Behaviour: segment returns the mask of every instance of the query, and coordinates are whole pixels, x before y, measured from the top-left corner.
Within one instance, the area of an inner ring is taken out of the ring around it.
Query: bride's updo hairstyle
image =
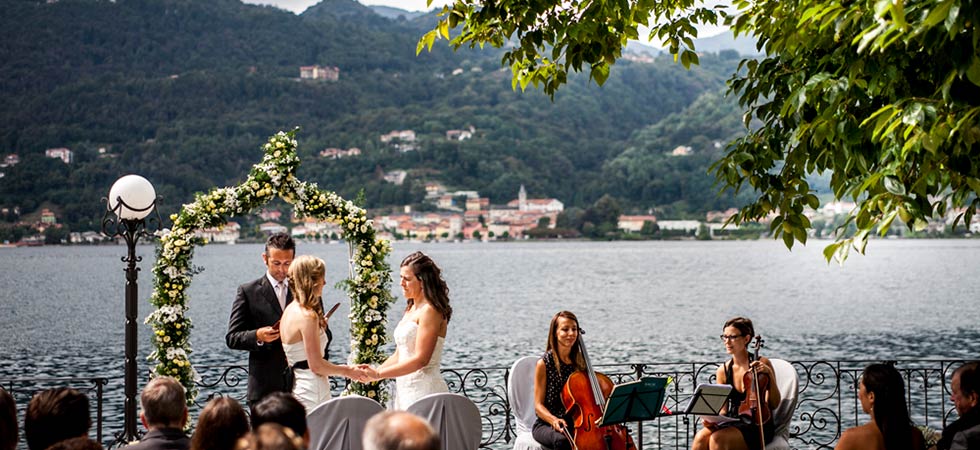
[[[325,279],[325,266],[322,259],[308,255],[301,255],[292,261],[288,270],[289,287],[293,294],[293,300],[298,302],[302,308],[313,311],[319,315],[323,316],[323,310],[321,298],[321,293],[317,288],[317,284]]]
[[[418,250],[404,258],[399,267],[409,267],[416,277],[422,284],[423,295],[431,303],[434,308],[442,314],[447,321],[451,320],[452,308],[449,303],[449,290],[447,285],[441,275],[441,271],[431,258]]]

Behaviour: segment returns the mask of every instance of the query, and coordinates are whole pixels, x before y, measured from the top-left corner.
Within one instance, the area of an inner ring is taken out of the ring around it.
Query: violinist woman
[[[901,375],[893,366],[886,364],[872,364],[865,368],[859,383],[858,395],[863,411],[871,416],[871,421],[866,424],[845,430],[834,450],[921,450],[925,449],[923,434],[913,426],[906,407],[904,381]]]
[[[538,443],[555,450],[571,450],[571,444],[566,434],[570,435],[572,431],[570,423],[565,421],[565,409],[562,399],[562,391],[570,375],[577,370],[585,370],[585,362],[578,345],[579,329],[577,317],[572,312],[560,311],[551,320],[548,337],[546,351],[537,364],[535,374],[535,411],[538,417],[532,429],[532,435]]]
[[[717,383],[731,385],[733,389],[727,406],[722,410],[722,414],[737,418],[748,391],[754,387],[745,385],[746,375],[754,369],[760,379],[769,376],[768,388],[758,397],[771,411],[777,407],[781,399],[771,362],[764,356],[755,361],[748,348],[754,336],[754,326],[749,318],[737,317],[727,321],[724,325],[721,337],[727,353],[732,355],[731,359],[718,368],[716,375]],[[692,446],[692,450],[754,450],[762,448],[759,425],[757,419],[750,423],[739,423],[733,426],[719,426],[704,420],[704,428],[697,433]],[[766,444],[772,440],[774,433],[774,427],[770,415],[770,419],[761,425]]]

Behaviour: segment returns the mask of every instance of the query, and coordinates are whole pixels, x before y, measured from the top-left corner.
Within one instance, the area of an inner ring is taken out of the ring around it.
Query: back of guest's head
[[[307,430],[306,411],[302,404],[290,394],[285,392],[275,392],[268,395],[252,407],[251,423],[253,430],[257,430],[262,425],[266,423],[275,423],[289,428],[299,436],[304,436]]]
[[[954,382],[952,389],[954,396],[953,400],[958,413],[962,416],[977,407],[980,402],[980,370],[980,362],[974,361],[965,363],[956,369],[953,374]]]
[[[912,449],[912,426],[905,400],[905,382],[898,370],[890,364],[872,364],[865,369],[862,375],[861,381],[868,396],[873,396],[871,412],[875,422],[884,439],[886,450]]]
[[[217,397],[210,401],[201,412],[190,445],[190,450],[234,450],[238,439],[249,432],[249,420],[242,406],[234,399],[227,397]]]
[[[427,421],[416,415],[402,411],[388,411],[377,414],[366,423],[362,442],[364,450],[440,450],[440,438]]]
[[[184,388],[175,378],[162,376],[152,379],[144,388],[141,395],[142,416],[148,426],[159,427],[168,427],[183,428],[187,415],[186,397]]]
[[[85,395],[76,390],[68,388],[54,388],[37,393],[30,402],[25,414],[24,431],[28,446],[32,450],[43,450],[56,443],[68,439],[81,436],[86,436],[91,425],[91,419],[89,413],[89,401]]]
[[[735,317],[725,322],[723,329],[730,327],[734,327],[744,336],[754,337],[755,335],[754,327],[752,322],[750,319],[743,317]]]
[[[441,270],[430,257],[419,251],[416,251],[405,257],[399,267],[408,267],[419,281],[421,281],[423,295],[432,305],[447,321],[451,319],[452,311],[452,307],[450,306],[448,285],[442,277]]]
[[[0,450],[13,450],[17,447],[18,437],[18,431],[16,405],[12,396],[4,389],[0,387]]]
[[[296,434],[292,429],[275,423],[266,423],[259,426],[254,432],[248,433],[239,440],[236,447],[237,450],[302,450],[305,446],[303,439]]]
[[[84,436],[64,440],[54,444],[47,448],[46,450],[104,450],[101,444],[94,440]]]

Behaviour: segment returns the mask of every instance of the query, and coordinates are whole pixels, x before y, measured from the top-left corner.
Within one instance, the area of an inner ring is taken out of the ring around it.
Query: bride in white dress
[[[405,258],[400,267],[400,284],[408,303],[404,316],[394,330],[396,350],[376,371],[374,379],[394,378],[396,382],[395,409],[403,410],[420,398],[433,393],[448,392],[448,387],[440,372],[440,365],[444,342],[452,310],[449,304],[448,288],[441,275],[441,271],[428,256],[416,251]]]
[[[280,324],[280,333],[287,362],[292,369],[295,379],[293,390],[294,397],[302,403],[308,412],[331,397],[328,375],[336,375],[352,378],[364,378],[364,373],[353,367],[333,364],[324,359],[323,351],[328,341],[326,320],[323,309],[321,296],[325,283],[325,266],[321,259],[306,254],[296,258],[290,265],[288,271],[288,285],[294,300],[284,309]]]

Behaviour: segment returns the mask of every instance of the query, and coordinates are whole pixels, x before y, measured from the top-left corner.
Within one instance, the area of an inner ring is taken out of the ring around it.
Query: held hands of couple
[[[378,373],[378,371],[367,364],[362,364],[351,367],[352,372],[351,378],[358,382],[365,383],[374,382],[380,380],[381,378]]]

